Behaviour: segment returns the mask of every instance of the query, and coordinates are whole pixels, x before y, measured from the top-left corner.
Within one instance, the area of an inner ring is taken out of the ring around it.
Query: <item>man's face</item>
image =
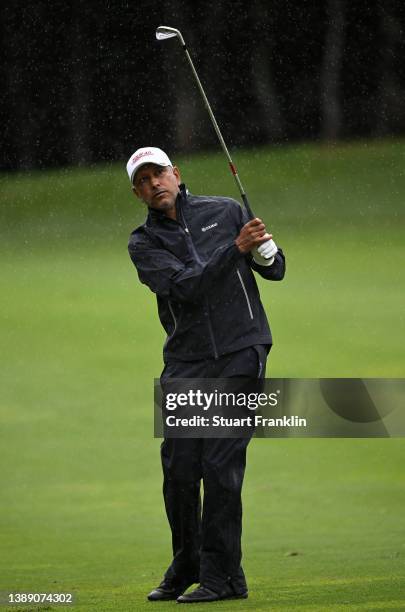
[[[149,207],[160,210],[169,216],[175,215],[175,203],[179,189],[180,182],[181,182],[179,170],[175,167],[167,166],[161,166],[152,163],[143,165],[137,172],[134,179],[133,190],[137,197],[143,200]]]

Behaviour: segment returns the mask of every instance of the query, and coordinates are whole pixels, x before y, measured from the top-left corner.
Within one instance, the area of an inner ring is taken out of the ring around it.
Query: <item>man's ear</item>
[[[173,173],[176,177],[178,185],[182,184],[181,183],[181,177],[179,169],[178,170],[177,166],[173,166]]]
[[[133,184],[132,187],[132,191],[135,197],[137,197],[138,199],[142,199],[141,198],[135,186]]]

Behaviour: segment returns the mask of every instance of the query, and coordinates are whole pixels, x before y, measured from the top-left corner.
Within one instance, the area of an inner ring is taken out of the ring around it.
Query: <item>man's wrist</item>
[[[264,266],[262,267],[267,267],[271,266],[274,262],[275,258],[275,256],[272,257],[268,259],[261,257],[258,253],[254,253],[253,255],[253,259],[257,265]]]
[[[238,243],[237,239],[235,239],[234,242],[234,244],[240,256],[244,256],[248,255],[249,251],[245,251],[242,249],[241,249],[239,244]]]

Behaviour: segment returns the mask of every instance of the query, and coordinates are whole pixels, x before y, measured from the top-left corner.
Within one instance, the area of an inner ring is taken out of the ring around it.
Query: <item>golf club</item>
[[[250,218],[251,219],[255,218],[248,201],[245,191],[243,187],[236,168],[233,162],[214,115],[202,85],[181,33],[179,30],[171,27],[163,26],[159,26],[156,31],[156,36],[157,40],[164,40],[177,37],[186,55],[194,76],[208,112],[212,123],[223,150],[227,158],[231,172],[235,180],[245,207]]]

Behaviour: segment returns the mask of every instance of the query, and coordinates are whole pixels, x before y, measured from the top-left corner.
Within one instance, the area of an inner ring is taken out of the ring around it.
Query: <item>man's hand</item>
[[[272,236],[266,232],[266,228],[263,222],[259,218],[255,218],[244,225],[235,241],[235,243],[241,253],[246,254],[256,247],[258,247],[262,244],[272,239]]]

